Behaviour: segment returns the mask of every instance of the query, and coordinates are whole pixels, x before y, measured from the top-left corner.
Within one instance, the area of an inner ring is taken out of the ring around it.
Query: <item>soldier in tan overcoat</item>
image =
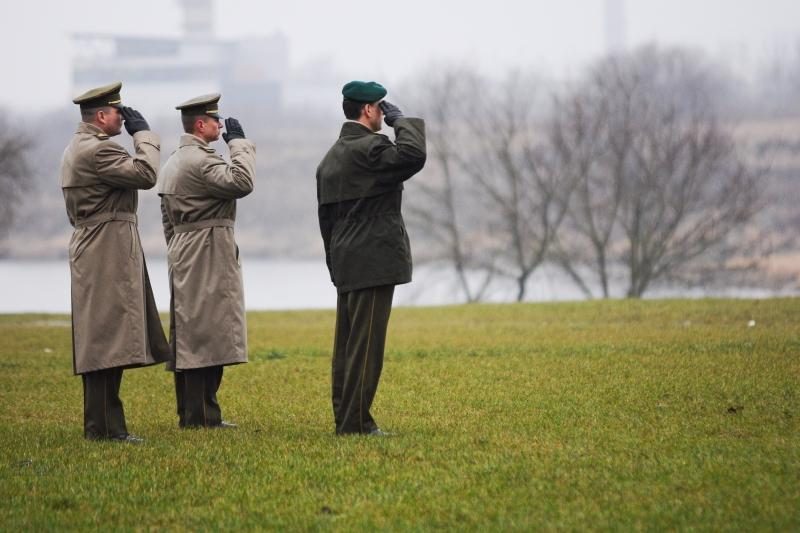
[[[170,354],[154,301],[137,227],[138,189],[149,189],[155,186],[160,153],[159,137],[153,133],[140,113],[121,104],[121,82],[87,91],[72,101],[80,106],[82,120],[64,153],[61,165],[60,180],[69,220],[74,229],[69,246],[70,258],[74,373],[82,376],[84,393],[84,434],[87,439],[109,439],[136,443],[142,440],[128,433],[122,404],[119,395],[123,369],[149,365],[167,360]],[[123,122],[127,132],[132,136],[136,154],[132,155],[110,138],[121,133]]]
[[[174,371],[179,426],[229,428],[236,425],[224,420],[216,396],[222,378],[224,366],[247,362],[247,339],[241,264],[234,236],[236,201],[253,191],[255,170],[255,145],[248,140],[236,119],[226,118],[224,139],[230,150],[230,164],[208,144],[219,139],[221,126],[218,104],[221,95],[215,93],[194,98],[176,107],[180,112],[185,133],[180,140],[179,147],[166,162],[159,176],[163,228],[167,242],[171,300],[170,344],[174,355],[174,363],[169,368]]]

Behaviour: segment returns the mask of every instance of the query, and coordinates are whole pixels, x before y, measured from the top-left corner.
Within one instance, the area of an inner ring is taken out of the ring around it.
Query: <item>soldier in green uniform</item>
[[[221,126],[218,104],[221,94],[215,93],[194,98],[177,106],[186,134],[181,137],[179,147],[166,162],[159,176],[159,194],[162,199],[162,223],[168,246],[168,261],[171,292],[171,312],[170,341],[174,359],[168,366],[174,372],[179,427],[201,427],[232,428],[236,425],[224,420],[216,395],[221,383],[224,366],[247,362],[247,340],[241,265],[234,235],[236,200],[252,193],[255,176],[255,145],[247,139],[238,121],[232,118],[226,119],[223,137],[229,148],[231,163],[226,161],[208,144],[219,139]]]
[[[319,164],[316,175],[319,222],[330,276],[338,294],[332,365],[332,403],[337,434],[358,434],[385,435],[376,423],[370,412],[382,370],[385,340],[395,285],[411,282],[412,264],[409,242],[401,213],[403,183],[423,168],[426,158],[424,120],[417,118],[405,118],[397,106],[382,100],[386,94],[384,87],[374,82],[352,81],[343,87],[343,108],[346,119],[338,139]],[[380,133],[382,119],[395,130],[395,143]]]
[[[150,189],[155,185],[160,154],[160,142],[140,113],[121,104],[121,82],[87,91],[72,101],[80,106],[82,120],[62,157],[60,180],[69,220],[74,229],[69,246],[71,285],[74,373],[82,376],[84,395],[84,434],[87,439],[107,439],[137,443],[142,440],[128,433],[122,404],[119,395],[123,369],[149,365],[167,360],[170,354],[154,301],[137,227],[138,189]],[[122,123],[132,137],[136,154],[132,155],[110,138],[121,133]]]

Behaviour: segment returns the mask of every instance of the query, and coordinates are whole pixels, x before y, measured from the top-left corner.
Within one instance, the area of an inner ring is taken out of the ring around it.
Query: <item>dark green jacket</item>
[[[319,222],[326,254],[326,260],[332,281],[340,293],[377,286],[402,284],[411,281],[412,263],[409,242],[401,213],[403,183],[423,168],[426,156],[424,120],[415,118],[402,118],[394,123],[396,139],[394,144],[386,136],[372,132],[360,123],[348,122],[343,125],[339,138],[320,163],[316,174]]]

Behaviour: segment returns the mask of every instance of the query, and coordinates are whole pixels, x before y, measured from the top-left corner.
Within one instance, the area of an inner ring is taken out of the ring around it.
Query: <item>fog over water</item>
[[[246,306],[247,310],[335,309],[337,297],[323,262],[310,260],[274,260],[242,257]],[[7,261],[0,261],[0,313],[50,312],[55,313],[70,313],[69,265],[67,261]],[[396,306],[420,306],[458,304],[463,302],[463,296],[458,292],[450,269],[426,265],[415,269],[413,283],[396,286],[394,301]],[[558,271],[546,267],[538,270],[529,284],[527,301],[567,301],[584,299],[581,293]],[[760,289],[735,288],[713,291],[674,289],[653,290],[647,297],[699,297],[714,296],[756,298],[781,297],[782,293]],[[165,312],[169,310],[169,293],[166,261],[162,259],[147,260],[149,274],[158,309]],[[512,302],[515,289],[513,283],[496,283],[485,300],[489,302]]]

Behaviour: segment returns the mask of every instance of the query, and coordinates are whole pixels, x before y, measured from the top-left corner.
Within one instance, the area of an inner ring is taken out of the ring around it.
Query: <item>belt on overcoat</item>
[[[234,220],[230,219],[220,219],[210,219],[187,223],[174,226],[173,230],[175,234],[190,232],[205,228],[214,227],[234,227]]]
[[[76,221],[74,225],[75,228],[81,228],[106,222],[116,220],[125,221],[133,223],[137,223],[137,218],[136,214],[128,212],[104,212],[106,213],[101,213]]]

